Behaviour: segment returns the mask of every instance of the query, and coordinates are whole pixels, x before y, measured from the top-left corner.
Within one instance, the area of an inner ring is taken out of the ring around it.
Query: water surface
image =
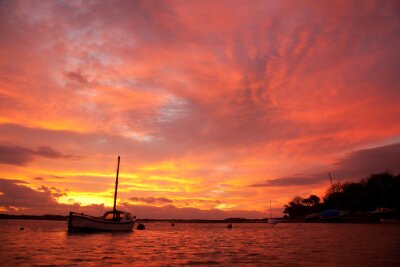
[[[57,221],[0,220],[0,266],[98,266],[114,264],[144,266],[214,265],[225,266],[400,266],[400,225],[357,224],[279,224],[273,227],[256,223],[233,224],[233,229],[227,229],[226,224],[196,223],[176,223],[174,228],[168,223],[146,223],[146,230],[126,233],[71,234],[66,231],[66,223]],[[19,230],[23,226],[23,231]]]

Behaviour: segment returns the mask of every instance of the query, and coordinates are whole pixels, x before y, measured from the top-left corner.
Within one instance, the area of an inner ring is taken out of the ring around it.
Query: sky
[[[323,198],[329,185],[329,171],[335,182],[357,181],[379,171],[400,172],[400,1],[149,1],[6,1],[0,1],[0,212],[12,214],[67,214],[70,210],[97,215],[112,207],[117,159],[121,155],[118,208],[127,210],[140,218],[221,219],[232,217],[261,218],[269,216],[271,202],[273,216],[282,216],[283,206],[296,196],[308,197],[311,193]]]

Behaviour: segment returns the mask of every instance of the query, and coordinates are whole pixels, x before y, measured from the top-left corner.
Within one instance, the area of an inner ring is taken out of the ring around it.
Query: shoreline
[[[306,220],[293,220],[277,219],[279,220],[278,224],[288,223],[291,224],[296,223],[300,224],[321,223],[340,223],[373,224],[379,224],[381,218],[377,216],[349,216],[347,217],[337,218],[333,220],[314,220],[310,221]],[[162,222],[171,223],[213,223],[217,224],[226,223],[263,223],[267,224],[268,219],[253,219],[231,218],[227,218],[229,219],[219,220],[193,219],[137,219],[137,222],[144,223]],[[66,221],[69,216],[57,215],[18,215],[0,214],[0,220],[35,220],[58,221]]]

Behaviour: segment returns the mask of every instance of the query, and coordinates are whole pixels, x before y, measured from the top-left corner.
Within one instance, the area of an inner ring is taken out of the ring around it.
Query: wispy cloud
[[[70,155],[64,154],[49,147],[43,146],[36,149],[32,149],[24,147],[14,146],[6,146],[0,145],[0,164],[22,165],[22,166],[34,160],[35,157],[43,157],[53,159],[77,159],[78,157]]]
[[[159,197],[130,197],[129,200],[133,202],[141,202],[149,204],[154,204],[158,202],[159,203],[172,203],[173,201],[167,198]]]
[[[252,187],[278,187],[297,186],[302,186],[313,185],[317,184],[321,182],[320,178],[300,177],[286,177],[284,178],[280,178],[276,179],[268,180],[264,183],[249,185]]]

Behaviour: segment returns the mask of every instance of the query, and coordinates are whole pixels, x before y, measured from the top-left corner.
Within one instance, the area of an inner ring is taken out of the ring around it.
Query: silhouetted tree
[[[310,195],[309,199],[312,201],[312,205],[314,206],[320,204],[320,198],[318,196],[314,195]]]
[[[306,205],[307,207],[311,206],[313,202],[311,202],[313,201],[308,198],[306,198],[302,200],[302,203]]]
[[[296,219],[303,218],[308,214],[320,212],[324,209],[331,209],[333,208],[344,209],[355,212],[356,211],[370,211],[380,207],[385,207],[395,209],[400,209],[400,174],[394,175],[388,172],[381,173],[373,174],[366,179],[364,179],[359,182],[350,182],[342,184],[338,182],[329,187],[323,200],[323,203],[320,203],[320,198],[315,195],[311,195],[307,198],[304,199],[298,195],[290,202],[286,205],[283,213],[287,215],[291,219]]]
[[[285,209],[283,213],[287,214],[291,219],[296,219],[305,218],[303,217],[307,214],[306,210],[306,206],[303,205],[303,198],[299,196],[296,196],[293,200],[286,205],[285,204]]]
[[[400,208],[400,175],[394,175],[385,171],[384,173],[373,174],[357,183],[351,182],[342,184],[338,184],[333,188],[336,190],[329,189],[324,199],[324,208],[338,208],[353,211],[369,211],[381,207],[395,208],[396,209]]]

